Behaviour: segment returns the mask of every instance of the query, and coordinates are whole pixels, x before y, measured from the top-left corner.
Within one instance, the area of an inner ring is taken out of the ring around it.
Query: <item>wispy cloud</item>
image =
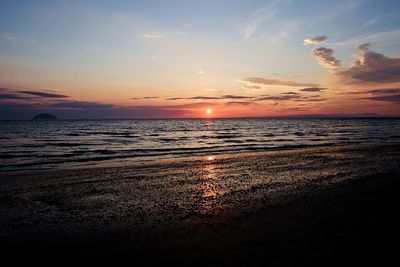
[[[146,96],[144,97],[138,97],[130,98],[134,100],[147,99],[156,99],[160,97],[156,97]]]
[[[263,8],[258,10],[252,17],[252,19],[242,28],[243,39],[246,40],[250,39],[257,31],[260,26],[264,23],[265,23],[274,19],[278,11],[277,6],[278,5],[280,1],[278,0],[274,0],[276,1],[271,1],[268,5]]]
[[[294,92],[284,92],[280,94],[287,95],[297,95],[300,93]]]
[[[304,87],[306,86],[311,87],[318,87],[318,85],[314,83],[304,83],[300,82],[286,81],[274,79],[268,79],[256,77],[248,77],[250,78],[245,78],[240,81],[244,82],[248,82],[253,84],[268,85],[276,85],[285,86]]]
[[[7,88],[0,88],[0,99],[33,99],[34,97],[47,98],[51,98],[49,99],[56,98],[68,98],[69,96],[57,93],[40,91],[24,90],[15,90]]]
[[[379,32],[363,34],[349,39],[338,42],[333,43],[332,45],[339,46],[354,46],[363,43],[394,43],[392,44],[400,43],[400,29],[395,29],[397,30]]]
[[[375,24],[380,20],[378,19],[380,18],[376,17],[374,18],[373,18],[365,22],[363,26],[368,27]]]
[[[279,96],[268,96],[256,99],[259,101],[269,100],[278,101],[284,101],[300,98],[300,96],[298,95],[283,95]]]
[[[378,94],[395,94],[399,93],[400,95],[400,88],[385,88],[381,89],[376,89],[364,91],[365,90],[359,91],[353,91],[341,93],[344,94],[356,95],[363,94],[370,94],[374,95]]]
[[[216,100],[235,99],[250,99],[255,98],[250,96],[234,95],[224,95],[222,96],[203,96],[185,97],[180,97],[168,98],[165,100],[172,100],[170,101],[179,100]]]
[[[63,101],[59,102],[47,105],[49,107],[57,108],[61,108],[84,109],[91,109],[106,108],[110,108],[114,107],[114,105],[108,104],[104,104],[95,102],[77,101]]]
[[[34,91],[28,91],[22,90],[24,91],[17,91],[18,93],[31,95],[40,97],[49,98],[67,98],[70,96],[59,94],[46,92]]]
[[[28,97],[15,94],[6,92],[7,93],[4,93],[0,92],[0,100],[12,100],[25,99],[29,99]]]
[[[300,91],[307,92],[320,92],[326,89],[327,88],[312,87],[308,87],[310,88],[306,88],[300,89]]]
[[[152,39],[156,39],[165,38],[165,35],[156,34],[146,33],[142,35],[144,36],[143,37]]]
[[[225,104],[229,106],[232,105],[244,105],[244,106],[256,104],[254,102],[246,101],[231,101],[226,103]]]
[[[243,88],[250,89],[259,89],[263,87],[256,85],[255,85],[242,85]]]
[[[378,101],[389,102],[393,103],[400,104],[400,94],[395,94],[397,95],[392,95],[376,96],[365,98],[362,99],[366,99],[374,101]]]
[[[323,14],[323,18],[326,19],[333,19],[342,15],[348,13],[364,4],[367,0],[348,0],[348,1],[344,3],[342,2],[338,2],[338,5],[330,10],[329,12]]]

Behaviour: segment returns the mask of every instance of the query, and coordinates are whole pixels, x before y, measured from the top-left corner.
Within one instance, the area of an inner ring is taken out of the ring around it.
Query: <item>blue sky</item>
[[[0,84],[4,92],[11,93],[20,90],[54,91],[69,96],[71,101],[91,102],[114,105],[120,109],[137,110],[141,107],[160,109],[160,107],[193,104],[191,98],[174,103],[164,100],[168,98],[181,97],[236,95],[257,98],[267,95],[275,96],[299,88],[281,87],[265,83],[246,87],[243,78],[252,77],[318,84],[326,94],[320,97],[328,102],[329,109],[316,104],[299,106],[306,103],[267,102],[225,107],[226,102],[212,100],[209,105],[215,105],[221,116],[266,116],[296,109],[300,112],[319,113],[349,113],[354,108],[339,99],[344,90],[350,90],[347,82],[338,83],[336,78],[344,73],[360,52],[356,47],[365,43],[370,43],[370,50],[389,58],[399,58],[400,28],[400,2],[363,0],[321,1],[283,0],[267,1],[17,1],[0,1]],[[390,115],[398,114],[398,103],[377,103],[389,105],[373,109],[363,101],[356,109],[355,113],[372,112]],[[340,62],[340,66],[327,67],[313,51],[319,46],[333,50],[332,56]],[[10,99],[3,97],[0,104],[20,103],[40,105],[45,109],[57,99]],[[396,80],[391,79],[374,84],[370,81],[358,82],[353,88],[367,92],[383,85],[397,88]],[[303,45],[304,39],[325,36],[325,40],[315,45]],[[199,111],[184,109],[181,116],[197,116]],[[99,111],[98,117],[104,116],[109,110]],[[397,61],[393,61],[393,67],[396,72]],[[144,96],[151,96],[155,98],[139,99]],[[68,112],[55,109],[56,113]]]

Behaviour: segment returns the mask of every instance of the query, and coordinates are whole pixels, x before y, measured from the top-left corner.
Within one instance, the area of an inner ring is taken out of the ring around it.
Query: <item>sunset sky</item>
[[[288,0],[258,1],[138,1],[58,1],[0,0],[0,119],[28,119],[41,112],[49,112],[61,118],[93,118],[250,117],[312,115],[335,115],[368,116],[382,115],[400,116],[400,0],[349,0],[333,1]]]

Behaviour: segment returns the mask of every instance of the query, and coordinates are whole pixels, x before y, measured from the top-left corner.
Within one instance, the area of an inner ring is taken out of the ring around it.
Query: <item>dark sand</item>
[[[196,159],[160,162],[156,164],[121,167],[6,174],[0,174],[0,255],[3,260],[49,263],[71,262],[114,265],[127,263],[143,265],[172,263],[187,266],[287,266],[312,265],[325,266],[352,263],[361,264],[374,262],[381,265],[397,259],[400,225],[399,213],[400,185],[400,145],[378,146],[327,147],[263,153],[217,156],[214,160]]]

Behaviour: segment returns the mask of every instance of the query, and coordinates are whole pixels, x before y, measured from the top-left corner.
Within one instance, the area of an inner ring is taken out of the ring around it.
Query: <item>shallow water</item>
[[[113,162],[113,161],[132,162],[146,160],[156,160],[162,158],[197,156],[210,156],[224,153],[236,153],[250,151],[264,151],[309,146],[358,144],[370,144],[393,143],[400,141],[400,119],[395,118],[331,119],[317,119],[312,119],[178,119],[156,120],[71,120],[49,121],[0,121],[0,171],[41,169],[75,167]]]

